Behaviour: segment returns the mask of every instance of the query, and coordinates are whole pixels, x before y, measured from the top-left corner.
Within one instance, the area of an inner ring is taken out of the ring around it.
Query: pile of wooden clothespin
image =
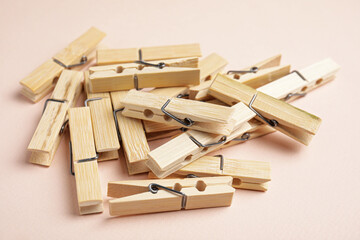
[[[293,106],[289,102],[334,79],[339,67],[332,59],[326,59],[299,70],[290,70],[290,65],[280,65],[281,55],[274,56],[239,70],[222,72],[228,61],[215,53],[200,59],[201,53],[199,44],[119,49],[111,49],[96,47],[106,34],[95,28],[90,29],[21,81],[23,95],[36,103],[53,90],[51,97],[46,100],[41,118],[28,147],[31,152],[30,163],[50,166],[67,125],[70,131],[70,160],[71,172],[75,176],[77,197],[80,214],[86,214],[103,212],[103,199],[97,162],[119,159],[119,150],[123,150],[129,174],[149,173],[148,180],[108,182],[108,196],[114,198],[109,201],[110,215],[117,216],[200,208],[230,206],[235,188],[262,191],[266,191],[270,176],[270,166],[268,162],[229,159],[221,155],[207,156],[211,152],[250,140],[278,130],[299,143],[308,145],[320,126],[321,118]],[[153,150],[149,148],[148,141],[170,137],[169,141]],[[83,107],[74,107],[84,88],[87,98]],[[96,57],[96,66],[78,71],[69,69],[82,67]]]

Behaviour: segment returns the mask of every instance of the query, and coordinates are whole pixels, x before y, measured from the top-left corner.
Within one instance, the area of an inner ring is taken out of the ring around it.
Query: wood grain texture
[[[339,65],[330,59],[325,59],[305,68],[300,71],[303,76],[306,76],[306,82],[296,73],[292,73],[286,76],[259,88],[256,90],[263,92],[276,98],[281,99],[285,98],[288,94],[300,93],[307,93],[331,81],[335,78],[335,75],[340,68]],[[259,121],[252,119],[249,123],[254,127],[247,133],[251,134],[249,139],[251,139],[263,136],[273,132],[275,132],[275,130]],[[221,148],[225,148],[237,144],[245,142],[243,141],[231,141],[221,146]],[[287,103],[288,102],[298,98],[300,96],[295,96],[285,99]]]
[[[207,81],[203,82],[200,85],[191,87],[190,90],[190,94],[189,98],[191,99],[198,100],[207,100],[212,98],[213,97],[208,94],[208,90],[215,76],[220,70],[214,72],[209,80],[211,81]],[[241,70],[248,70],[254,67],[255,67],[259,70],[262,70],[267,68],[279,66],[280,64],[281,56],[280,54],[261,61],[249,67],[248,67]],[[238,74],[240,73],[233,74],[229,73],[228,75],[232,78],[239,80],[242,75],[245,75],[243,74]],[[205,58],[204,60],[200,62],[200,69],[203,62],[203,61],[206,63]],[[249,79],[248,80],[248,84],[249,83],[253,82]],[[249,76],[253,75],[255,74],[251,74]]]
[[[90,88],[91,92],[103,92],[123,90],[127,90],[135,88],[135,77],[137,81],[138,88],[159,87],[175,87],[193,85],[199,84],[200,78],[200,71],[197,67],[197,59],[190,59],[166,60],[164,62],[168,67],[161,69],[155,67],[133,63],[131,64],[123,64],[94,67],[90,68]]]
[[[186,195],[186,200],[184,209],[193,209],[213,207],[230,206],[231,204],[233,195],[235,190],[229,185],[232,181],[231,177],[215,177],[211,178],[185,179],[146,180],[130,181],[123,183],[119,182],[113,183],[109,183],[109,191],[107,195],[119,197],[109,201],[110,215],[115,216],[119,216],[169,211],[182,210],[182,195],[172,193],[160,189],[156,194],[150,193],[147,186],[151,183],[155,183],[164,186],[168,186],[182,192]],[[121,186],[120,191],[115,191]]]
[[[194,130],[189,130],[183,133],[157,148],[153,150],[149,153],[149,161],[146,163],[155,175],[160,178],[163,178],[178,170],[202,156],[212,151],[218,145],[203,148],[194,143],[190,138],[190,135],[204,145],[218,142],[223,136],[221,135],[211,134]],[[231,141],[242,133],[244,133],[251,129],[251,125],[246,122],[252,118],[253,118],[253,114],[251,110],[246,107],[243,103],[238,103],[231,108],[235,110],[234,115],[234,119],[236,119],[235,126],[236,130],[234,131],[227,137],[225,142]]]
[[[108,182],[108,187],[107,196],[109,197],[118,198],[132,195],[149,191],[148,185],[152,183],[156,183],[168,188],[172,189],[176,189],[177,183],[183,187],[194,187],[199,181],[203,181],[207,186],[214,185],[227,185],[231,186],[232,182],[232,177],[226,176],[221,176],[219,177],[213,177],[191,178],[165,179],[160,179],[152,180],[148,179],[142,180],[132,180],[114,181]]]
[[[178,129],[176,130],[170,130],[161,132],[147,133],[146,132],[146,136],[148,140],[148,141],[152,141],[165,138],[171,137],[175,137],[183,133],[182,130]]]
[[[198,85],[190,87],[189,97],[190,99],[199,100],[206,100],[206,96],[207,94],[202,92],[202,90],[207,89],[210,85],[213,79],[216,74],[223,70],[223,68],[229,63],[224,58],[214,52],[203,59],[199,61],[200,75],[200,79],[201,83]]]
[[[170,131],[180,129],[176,126],[174,126],[162,123],[147,121],[143,121],[144,128],[146,133],[165,132],[165,131],[169,132]],[[180,94],[184,95],[189,93],[188,92],[188,87],[173,87],[169,88],[156,88],[150,91],[149,92],[153,94],[170,97],[176,97]],[[152,137],[156,137],[154,133]]]
[[[30,160],[31,163],[38,164],[45,166],[50,166],[52,162],[53,158],[61,139],[60,130],[67,117],[67,110],[76,103],[76,101],[80,94],[82,87],[83,74],[80,72],[68,70],[64,70],[51,96],[52,99],[65,100],[66,102],[62,103],[49,101],[32,138],[28,146],[28,150],[32,152],[39,152],[36,154],[32,154]]]
[[[55,63],[52,59],[47,61],[41,65],[32,72],[26,77],[20,81],[20,83],[23,87],[25,89],[24,92],[28,92],[30,94],[35,97],[50,88],[60,75],[61,73],[64,69],[63,67],[56,63]],[[24,96],[26,96],[25,93]]]
[[[70,136],[72,148],[72,153],[75,177],[78,202],[80,214],[86,214],[102,212],[103,211],[100,178],[98,172],[98,164],[96,160],[88,161],[82,161],[85,159],[94,158],[96,154],[93,132],[91,123],[90,108],[88,107],[69,108],[69,118]]]
[[[148,61],[160,60],[169,59],[183,58],[192,57],[201,57],[201,52],[199,44],[185,44],[181,45],[158,46],[152,47],[141,47],[143,60]],[[105,65],[121,63],[128,63],[133,62],[139,60],[139,48],[129,48],[125,49],[102,49],[97,51],[97,65]]]
[[[237,102],[241,101],[248,104],[256,93],[256,97],[252,105],[252,107],[266,118],[269,119],[275,119],[278,123],[276,129],[296,140],[306,145],[308,145],[312,137],[317,131],[321,123],[321,119],[313,115],[268,95],[261,92],[258,92],[254,89],[227,77],[223,75],[219,74],[214,81],[208,93],[229,104],[233,104]]]
[[[165,110],[170,113],[181,119],[189,118],[195,123],[187,128],[209,132],[212,133],[228,135],[233,129],[235,121],[233,118],[234,110],[228,107],[208,103],[176,98],[172,98]],[[166,115],[161,111],[162,106],[167,102],[169,98],[165,96],[160,96],[150,93],[135,91],[130,91],[124,99],[123,103],[125,107],[123,115],[130,117],[158,122],[176,126],[183,127],[183,125]]]
[[[85,72],[85,88],[87,95],[87,99],[91,99],[102,98],[100,99],[87,102],[90,110],[95,142],[97,152],[106,152],[119,150],[120,146],[117,134],[115,122],[113,115],[113,110],[111,101],[109,93],[90,93],[88,83],[89,85],[88,72]]]
[[[119,151],[117,150],[113,150],[115,151],[104,152],[98,153],[99,157],[98,157],[97,161],[100,162],[111,160],[118,160],[119,158]]]
[[[45,62],[37,68],[26,77],[19,82],[23,87],[22,94],[33,102],[37,102],[49,93],[54,86],[56,81],[65,67],[63,67],[53,61],[53,58]],[[71,43],[64,49],[53,57],[58,60],[67,65],[71,64],[78,63],[83,55],[89,55],[91,51],[93,51],[97,45],[105,35],[105,34],[101,32],[95,28],[90,28],[87,32]]]
[[[290,93],[304,93],[308,92],[313,89],[326,83],[332,79],[334,75],[338,72],[340,68],[338,64],[331,59],[328,58],[311,65],[299,71],[305,78],[307,80],[303,80],[297,73],[292,73],[262,87],[257,90],[265,93],[271,91],[273,97],[280,99],[286,97]]]
[[[220,169],[220,157],[204,156],[195,161],[174,173],[175,174],[183,176],[187,176],[189,174],[194,174],[199,177],[210,176],[232,176],[233,178],[232,186],[235,188],[262,191],[267,191],[267,185],[262,184],[271,180],[270,173],[270,162],[253,161],[234,159],[224,158],[223,170]]]
[[[145,164],[145,161],[147,161],[147,155],[150,150],[145,134],[141,120],[127,117],[122,115],[121,112],[117,112],[117,122],[122,140],[122,144],[124,151],[125,158],[127,163],[129,175],[145,172],[148,172],[149,170]],[[128,91],[118,91],[116,92],[110,92],[111,96],[112,102],[114,109],[119,109],[123,108],[122,102]]]
[[[69,44],[66,48],[57,53],[54,57],[54,59],[56,59],[63,63],[63,64],[68,65],[79,63],[82,57],[82,56],[86,56],[90,54],[91,50],[92,52],[98,44],[106,35],[105,33],[94,27],[92,27],[88,30],[82,35]]]

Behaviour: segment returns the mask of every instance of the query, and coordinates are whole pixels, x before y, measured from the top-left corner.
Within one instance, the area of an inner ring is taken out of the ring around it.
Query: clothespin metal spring
[[[75,174],[73,170],[73,161],[72,146],[71,141],[69,141],[69,145],[70,159],[70,172],[74,177],[75,175]],[[81,159],[77,161],[79,163],[91,161],[97,160],[99,157],[99,156],[97,153],[96,156],[91,158]]]
[[[152,183],[148,185],[149,191],[154,194],[156,194],[159,190],[159,188],[161,188],[165,190],[173,193],[178,194],[182,196],[182,200],[181,209],[185,209],[186,205],[187,195],[179,191],[173,190],[175,189],[168,188],[164,186],[154,183]]]
[[[182,120],[178,118],[172,114],[166,111],[165,109],[169,103],[170,103],[171,99],[168,99],[165,104],[161,107],[161,111],[166,115],[170,117],[181,124],[187,127],[189,127],[193,125],[194,123],[194,121],[189,118],[184,118],[186,119]]]
[[[73,67],[84,65],[88,60],[86,56],[82,56],[82,57],[79,63],[74,64],[70,65],[66,65],[58,60],[54,58],[53,61],[63,67],[67,69],[69,69]]]

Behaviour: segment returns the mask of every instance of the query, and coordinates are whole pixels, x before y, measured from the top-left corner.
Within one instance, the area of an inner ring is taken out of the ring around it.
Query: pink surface
[[[221,1],[216,3],[208,1],[68,1],[4,1],[0,2],[0,17],[1,35],[0,39],[1,99],[1,148],[0,189],[1,197],[0,220],[0,239],[173,239],[360,239],[360,193],[359,122],[360,83],[359,79],[360,1]],[[200,42],[204,56],[214,51],[223,56],[230,62],[227,69],[243,67],[278,53],[283,53],[283,63],[291,63],[294,69],[299,69],[327,57],[331,57],[343,67],[334,81],[293,103],[297,106],[322,117],[322,127],[308,148],[278,133],[223,150],[225,157],[253,160],[270,161],[272,166],[272,178],[269,191],[265,193],[242,190],[236,190],[232,207],[155,214],[118,218],[111,218],[108,213],[106,187],[108,180],[140,179],[146,176],[128,177],[123,159],[99,164],[103,192],[105,199],[105,213],[96,215],[78,216],[74,177],[69,174],[67,136],[61,143],[52,166],[45,168],[27,163],[29,154],[26,149],[40,117],[44,101],[33,105],[21,96],[18,81],[93,25],[109,34],[103,42],[110,47],[120,48]]]

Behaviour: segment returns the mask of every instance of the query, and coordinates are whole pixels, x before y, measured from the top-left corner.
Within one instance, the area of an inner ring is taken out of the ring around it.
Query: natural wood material
[[[179,128],[178,126],[174,126],[162,123],[147,121],[143,121],[144,128],[146,133],[165,132],[169,132],[174,130],[178,130]],[[170,97],[176,97],[180,95],[184,95],[188,94],[188,88],[186,87],[173,87],[169,88],[157,88],[150,91],[149,92],[153,94]],[[155,133],[152,137],[156,137]]]
[[[339,65],[330,59],[325,59],[323,60],[303,69],[300,71],[303,76],[306,76],[306,81],[300,77],[297,73],[292,73],[286,76],[257,89],[258,90],[270,95],[279,99],[284,99],[288,102],[294,100],[300,96],[295,94],[302,94],[307,93],[314,89],[327,83],[331,81],[335,78],[335,75],[340,68]],[[256,138],[276,131],[269,126],[262,123],[254,119],[249,122],[254,127],[248,132],[250,135],[249,139]],[[220,146],[223,148],[231,146],[237,144],[245,142],[243,141],[232,141]],[[285,98],[290,94],[294,95],[289,98]]]
[[[139,60],[139,51],[141,48],[142,54],[142,59],[145,61],[152,61],[157,60],[172,59],[192,57],[201,57],[201,52],[199,44],[184,44],[182,45],[177,45],[161,46],[136,48],[118,49],[99,49],[97,52],[97,65],[105,65],[123,63],[128,63],[133,62]]]
[[[276,75],[280,75],[286,72],[287,66],[283,67],[285,68],[277,69],[276,74],[269,73],[258,78],[256,73],[254,79],[254,73],[248,74],[230,74],[227,76],[241,81],[245,81],[249,84],[255,84],[257,81],[257,86],[251,86],[254,87],[258,87],[262,84],[264,84],[268,81],[275,80]],[[221,70],[214,72],[213,76],[207,81],[201,83],[200,85],[191,87],[190,90],[190,94],[189,98],[196,100],[207,100],[213,98],[208,94],[208,90],[211,85],[213,80],[215,76]],[[280,66],[281,54],[274,56],[257,63],[249,67],[242,69],[243,70],[248,70],[255,67],[259,70],[263,70],[269,68]],[[204,60],[200,61],[199,66],[201,70],[202,63],[205,62],[206,58]],[[275,75],[273,77],[269,77],[266,75]],[[249,76],[244,76],[245,80],[242,76],[247,75]]]
[[[82,87],[83,74],[80,72],[68,70],[64,70],[61,75],[52,95],[50,99],[65,100],[64,103],[50,101],[48,102],[33,136],[27,149],[32,152],[30,159],[31,163],[37,164],[45,166],[50,166],[61,139],[61,135],[60,131],[63,124],[66,121],[68,109],[76,103],[76,101],[80,94]]]
[[[306,93],[313,89],[318,87],[332,80],[334,75],[338,72],[340,68],[338,64],[331,59],[328,58],[323,60],[309,66],[299,71],[300,73],[306,80],[302,79],[297,73],[293,72],[290,74],[264,86],[257,90],[265,93],[271,89],[272,89],[273,94],[272,96],[280,99],[286,97],[290,93]]]
[[[200,154],[205,154],[216,146],[211,146],[203,148],[195,143],[190,137],[195,139],[204,145],[218,142],[225,137],[224,136],[207,133],[194,130],[189,130],[172,139],[168,142],[153,150],[148,155],[149,159],[146,163],[153,173],[159,178],[163,178],[180,169],[198,158]],[[241,134],[236,131],[245,132],[250,129],[250,125],[246,122],[253,117],[251,110],[247,108],[244,104],[240,103],[231,108],[235,109],[234,118],[236,121],[235,127],[237,130],[227,136],[227,142]]]
[[[212,133],[228,135],[232,132],[236,120],[232,117],[235,110],[229,107],[222,106],[208,103],[176,98],[170,98],[149,93],[136,91],[130,91],[124,99],[123,103],[125,107],[123,115],[130,117],[158,122],[181,127],[185,126],[163,113],[161,109],[168,100],[171,100],[166,107],[165,110],[182,120],[186,118],[191,119],[194,123],[190,126],[186,127]]]
[[[98,164],[96,160],[88,161],[90,160],[83,160],[96,157],[96,153],[93,133],[90,112],[90,107],[80,107],[78,108],[69,108],[69,119],[70,135],[72,150],[72,154],[74,169],[78,202],[80,214],[87,214],[101,212],[103,211],[102,202],[101,185],[98,170]]]
[[[162,61],[167,65],[161,69],[156,67],[134,63],[103,66],[99,66],[90,68],[90,92],[103,92],[123,90],[127,90],[135,88],[164,87],[175,87],[199,84],[200,80],[200,69],[197,68],[197,58],[193,58],[189,59],[167,60]]]
[[[85,72],[85,88],[87,95],[87,99],[95,99],[88,102],[88,106],[90,107],[91,117],[94,134],[95,143],[97,152],[102,152],[117,151],[120,147],[116,129],[115,121],[113,115],[113,110],[109,93],[90,93],[88,83],[89,85],[88,72]]]
[[[229,104],[233,104],[241,101],[248,105],[249,105],[251,100],[255,98],[251,106],[264,117],[268,119],[277,121],[277,126],[274,127],[281,132],[302,143],[308,145],[313,135],[315,135],[321,123],[321,119],[313,115],[284,102],[245,85],[224,75],[218,74],[209,90],[209,94]],[[263,121],[260,117],[257,119]]]
[[[172,97],[176,97],[180,95],[184,95],[188,94],[189,88],[187,87],[169,87],[167,88],[156,88],[149,91],[149,92],[153,94],[165,96]]]
[[[177,130],[171,130],[160,132],[146,133],[146,136],[148,141],[152,141],[165,138],[178,136],[179,135],[183,133],[184,132],[180,129],[175,129]]]
[[[38,101],[48,93],[52,90],[58,77],[65,68],[52,60],[48,60],[37,68],[26,77],[19,82],[23,87],[22,91],[21,91],[24,96],[29,98],[31,101],[36,102]],[[88,56],[90,52],[94,50],[97,44],[105,37],[105,33],[93,27],[86,32],[67,46],[67,47],[56,54],[53,58],[56,59],[66,65],[71,65],[80,62],[82,56]]]
[[[267,191],[267,182],[271,180],[270,173],[270,162],[253,161],[233,159],[224,158],[223,169],[220,169],[220,157],[204,156],[200,158],[181,169],[175,172],[174,174],[185,177],[189,174],[193,174],[199,177],[222,176],[232,176],[233,178],[232,186],[235,188],[262,191]]]
[[[171,169],[164,171],[153,172],[160,178],[168,176],[172,173],[201,157],[224,146],[232,140],[236,138],[241,138],[246,133],[250,133],[250,139],[266,134],[271,132],[271,128],[267,125],[260,126],[259,121],[254,121],[253,119],[247,123],[241,124],[243,120],[253,118],[254,114],[250,109],[245,107],[248,111],[247,113],[247,117],[238,115],[236,118],[239,125],[234,125],[239,127],[235,127],[236,130],[231,133],[231,135],[227,136],[225,143],[205,148],[198,147],[196,151],[186,146],[181,148],[182,152],[178,154],[173,155],[174,152],[178,152],[177,147],[182,144],[191,146],[190,142],[186,144],[184,141],[178,139],[186,138],[187,133],[183,133],[165,144],[154,150],[161,152],[167,152],[169,156],[162,158],[163,157],[156,158],[164,161],[173,162],[178,161],[179,156],[185,156],[192,155],[188,159],[188,161],[183,161]],[[305,91],[312,89],[325,83],[332,79],[334,75],[339,68],[337,64],[330,60],[325,60],[316,64],[312,67],[308,67],[308,71],[313,73],[313,75],[306,84],[310,84],[317,83],[311,88],[306,88]],[[280,99],[290,93],[296,93],[292,84],[287,84],[282,86],[282,91],[278,91],[278,89],[273,87],[268,88],[264,86],[262,91],[271,96]],[[238,103],[232,107],[244,107],[242,103]],[[320,69],[328,69],[324,71]],[[198,132],[193,130],[190,132]],[[210,133],[207,137],[211,137]],[[260,91],[262,87],[257,90]],[[268,83],[270,84],[276,84],[275,83]],[[276,81],[282,81],[282,79]],[[229,102],[230,105],[233,102]]]
[[[115,151],[104,152],[98,153],[98,157],[97,161],[100,162],[111,160],[115,160],[119,159],[119,154],[118,150],[113,150]]]
[[[128,171],[130,175],[139,173],[148,172],[149,170],[145,163],[148,160],[147,155],[150,151],[141,120],[127,117],[121,114],[121,111],[116,113],[118,122],[117,122],[121,137],[122,141],[122,144],[126,161],[128,167]],[[114,109],[119,109],[123,108],[122,102],[128,91],[118,91],[116,92],[110,92],[113,106]]]
[[[182,209],[182,201],[185,201],[184,209],[191,209],[230,206],[231,204],[233,195],[235,190],[230,185],[232,181],[232,177],[214,177],[210,178],[184,179],[141,180],[118,182],[110,182],[108,188],[108,196],[119,198],[109,200],[110,216],[119,216],[150,213],[169,211],[176,211]],[[156,194],[149,192],[149,184],[153,183],[179,191],[186,195],[185,200],[182,195],[167,191],[160,188]]]

